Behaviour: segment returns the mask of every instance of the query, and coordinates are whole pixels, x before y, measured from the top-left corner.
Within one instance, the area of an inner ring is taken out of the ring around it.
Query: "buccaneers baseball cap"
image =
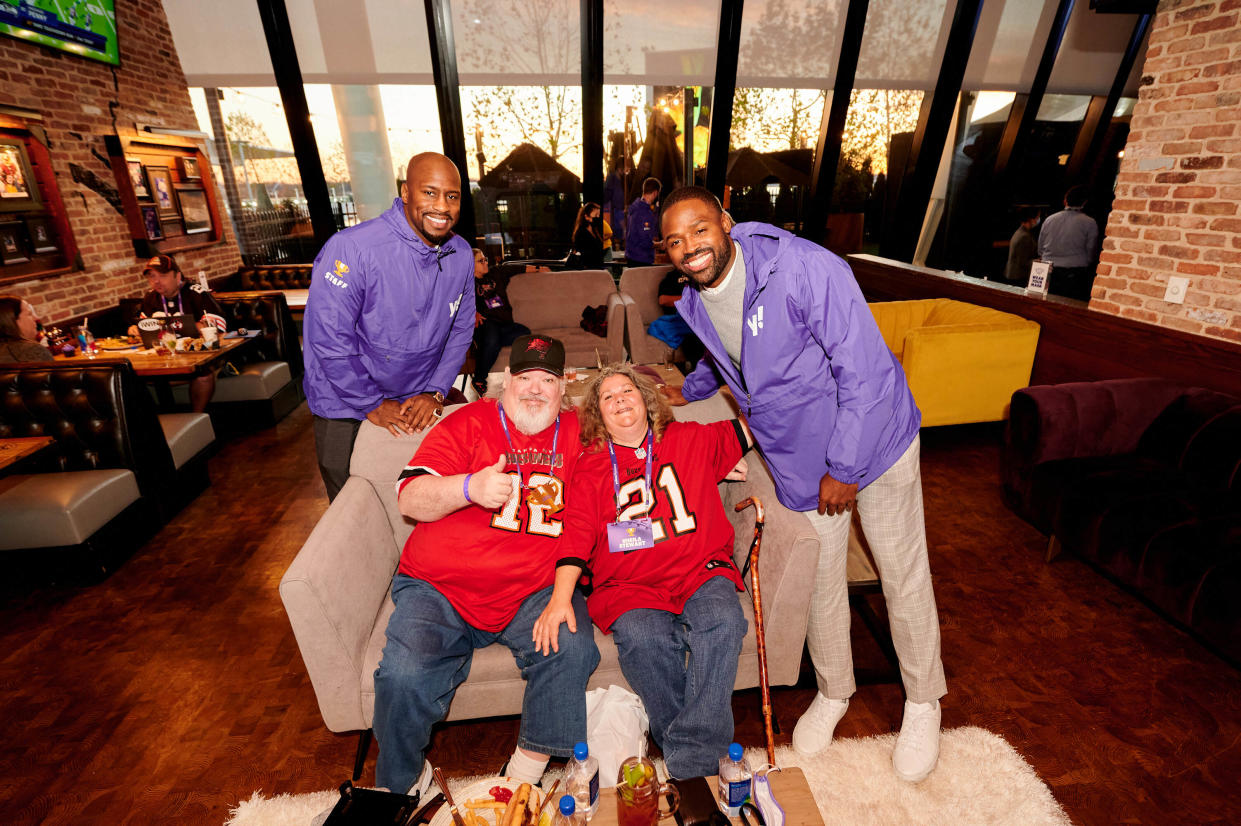
[[[157,254],[148,261],[143,271],[144,276],[151,272],[166,273],[176,272],[180,270],[175,260],[171,255],[165,254]]]
[[[509,369],[511,374],[532,370],[543,370],[563,378],[565,361],[565,351],[563,343],[552,337],[541,335],[526,335],[518,338],[512,343],[509,364]]]

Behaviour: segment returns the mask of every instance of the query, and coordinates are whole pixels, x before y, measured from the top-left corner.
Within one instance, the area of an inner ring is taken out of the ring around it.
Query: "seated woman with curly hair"
[[[591,382],[579,412],[585,449],[570,485],[570,500],[553,596],[535,627],[536,648],[548,650],[562,621],[575,630],[570,599],[579,577],[594,586],[586,602],[591,618],[604,633],[614,634],[623,674],[645,703],[653,734],[673,778],[714,775],[733,737],[731,698],[741,645],[747,626],[737,595],[744,585],[732,558],[734,537],[716,486],[723,478],[745,478],[744,454],[753,444],[748,428],[739,420],[702,424],[673,421],[670,407],[652,383],[628,365],[610,365]]]

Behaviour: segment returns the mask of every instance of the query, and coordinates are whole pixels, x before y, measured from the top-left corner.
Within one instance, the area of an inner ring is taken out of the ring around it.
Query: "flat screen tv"
[[[0,33],[23,40],[114,65],[119,65],[114,0],[0,0]]]

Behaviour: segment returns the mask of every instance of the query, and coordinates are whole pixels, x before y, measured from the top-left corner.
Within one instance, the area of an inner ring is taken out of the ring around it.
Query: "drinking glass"
[[[659,821],[672,817],[679,806],[680,796],[675,786],[658,783],[654,766],[648,758],[635,756],[627,758],[621,765],[615,790],[617,805],[617,826],[654,826]],[[659,809],[659,800],[665,795],[672,795],[667,811]]]

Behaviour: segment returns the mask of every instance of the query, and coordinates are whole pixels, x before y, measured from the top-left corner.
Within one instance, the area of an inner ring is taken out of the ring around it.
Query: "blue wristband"
[[[467,503],[474,504],[471,499],[469,493],[468,487],[471,476],[472,478],[472,473],[466,475],[463,484],[463,494],[465,499]]]

